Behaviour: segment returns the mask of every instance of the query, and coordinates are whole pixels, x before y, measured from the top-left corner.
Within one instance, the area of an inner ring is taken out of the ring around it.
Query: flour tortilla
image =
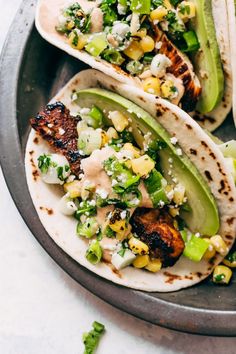
[[[180,146],[202,175],[207,170],[212,177],[212,181],[207,181],[219,209],[221,225],[219,232],[230,249],[234,241],[236,230],[236,193],[233,179],[225,163],[224,157],[218,147],[191,117],[176,106],[164,100],[145,93],[138,88],[117,81],[98,71],[90,69],[79,73],[53,98],[52,102],[61,101],[73,112],[79,111],[77,105],[71,102],[71,93],[82,89],[100,87],[117,93],[136,103],[157,119],[160,124],[173,136],[177,138]],[[166,292],[175,291],[195,284],[207,277],[212,271],[215,265],[223,259],[219,254],[212,264],[204,260],[198,263],[192,262],[183,256],[178,261],[173,267],[166,268],[155,274],[142,270],[136,269],[130,266],[118,272],[114,272],[108,264],[104,263],[95,266],[88,262],[85,257],[87,243],[76,235],[76,222],[73,217],[63,216],[58,209],[59,198],[63,195],[61,187],[47,185],[38,177],[36,168],[38,156],[50,150],[47,144],[32,130],[29,137],[26,149],[25,161],[28,186],[37,212],[42,223],[50,236],[62,249],[80,264],[97,274],[118,284],[140,290]],[[197,156],[191,153],[192,149],[197,150]]]
[[[141,88],[141,84],[140,80],[129,75],[118,66],[111,64],[100,58],[95,58],[83,50],[78,50],[74,49],[69,45],[66,37],[56,31],[55,28],[58,24],[58,15],[60,14],[60,10],[74,2],[70,0],[55,0],[51,1],[45,0],[39,0],[37,6],[35,23],[38,30],[42,37],[50,43],[61,49],[69,54],[91,66],[91,67],[101,71],[119,81],[130,85],[134,85]],[[213,111],[205,116],[194,113],[192,116],[197,118],[198,123],[204,128],[210,131],[214,131],[224,121],[232,107],[232,78],[230,58],[229,39],[229,31],[227,19],[227,0],[212,0],[212,7],[217,39],[222,60],[225,77],[225,90],[223,99]],[[94,6],[94,1],[77,0],[83,9],[92,9]]]

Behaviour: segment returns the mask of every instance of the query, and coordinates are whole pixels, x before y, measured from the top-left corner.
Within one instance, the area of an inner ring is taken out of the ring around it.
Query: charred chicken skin
[[[32,126],[39,134],[43,139],[47,141],[54,151],[62,154],[68,159],[71,169],[74,174],[78,176],[81,172],[80,164],[81,158],[77,146],[78,135],[76,127],[78,122],[80,118],[71,116],[69,111],[62,102],[57,102],[52,104],[48,104],[45,109],[38,113],[35,117],[30,120]]]
[[[150,256],[154,258],[160,258],[162,262],[163,267],[166,267],[174,265],[181,255],[184,249],[184,242],[179,231],[175,229],[173,224],[173,220],[169,214],[165,211],[161,211],[157,209],[138,208],[134,213],[131,220],[132,230],[139,236],[141,240],[149,246]]]

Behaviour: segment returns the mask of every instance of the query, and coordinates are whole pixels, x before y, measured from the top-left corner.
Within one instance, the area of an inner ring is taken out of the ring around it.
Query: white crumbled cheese
[[[160,41],[156,42],[155,47],[157,50],[161,49],[162,45],[162,43],[163,42]]]
[[[165,204],[164,201],[160,200],[158,204],[158,205],[160,208],[164,207]]]
[[[126,6],[124,6],[119,3],[117,6],[117,10],[119,15],[125,15],[126,13],[126,8],[127,10]]]
[[[180,148],[176,149],[176,151],[177,155],[181,156],[183,154],[181,149]]]
[[[111,182],[112,187],[118,184],[118,181],[114,179],[112,179],[112,184]]]
[[[172,137],[170,140],[170,141],[174,146],[178,141],[178,139],[176,137]]]
[[[131,204],[136,206],[139,205],[140,201],[138,198],[135,198],[130,201]]]
[[[91,206],[95,206],[96,204],[95,200],[91,200],[88,204]]]
[[[161,23],[160,24],[163,31],[168,32],[169,24],[169,22],[167,21],[161,21]]]
[[[125,38],[127,34],[128,33],[130,32],[130,28],[129,25],[123,22],[119,21],[115,21],[113,27],[112,26],[112,31],[111,33],[115,38],[117,40],[120,42],[122,42]]]
[[[76,176],[71,174],[67,179],[66,182],[69,183],[74,181],[76,177]]]
[[[172,200],[174,195],[174,190],[170,190],[172,191],[169,191],[166,195],[169,200]]]
[[[124,220],[126,218],[127,214],[126,210],[123,210],[120,214],[122,220]]]
[[[158,54],[154,56],[151,63],[150,68],[152,75],[158,77],[156,78],[160,78],[163,77],[166,73],[166,69],[172,65],[172,63],[171,61],[166,55],[162,54]]]
[[[82,179],[84,176],[84,174],[82,173],[79,174],[79,179]]]
[[[105,189],[99,188],[96,190],[96,192],[102,199],[106,199],[108,197],[108,193]]]
[[[111,171],[107,171],[107,175],[110,176],[114,175],[113,174],[113,172]]]
[[[49,128],[52,128],[53,126],[52,122],[51,124],[50,122],[48,125]]]
[[[199,232],[195,233],[195,236],[199,238],[201,236]]]
[[[65,134],[65,130],[64,129],[60,127],[58,131],[60,135],[64,135]]]

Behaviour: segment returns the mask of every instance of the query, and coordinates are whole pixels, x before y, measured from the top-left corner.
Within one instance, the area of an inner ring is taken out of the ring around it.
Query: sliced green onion
[[[90,263],[95,264],[99,263],[102,257],[102,249],[98,240],[93,240],[90,244],[86,252],[86,258]]]
[[[146,53],[143,58],[143,61],[147,63],[151,63],[155,55],[154,54]]]
[[[183,255],[193,261],[198,262],[201,260],[204,254],[208,248],[209,247],[209,243],[205,241],[205,240],[195,236],[196,235],[192,235],[189,241],[186,243],[185,248],[183,252]]]
[[[92,323],[93,329],[88,333],[84,333],[83,336],[83,342],[85,346],[84,354],[91,354],[95,353],[95,351],[98,345],[100,339],[105,330],[105,326],[104,325],[96,321]]]
[[[184,42],[185,42],[182,47],[179,48],[184,52],[190,52],[197,51],[200,47],[200,46],[196,33],[192,30],[185,32],[182,37],[183,37]]]
[[[82,223],[78,222],[76,231],[78,236],[84,237],[89,239],[96,235],[99,229],[99,226],[95,217],[91,218],[89,218],[85,221],[87,222]]]
[[[88,201],[82,201],[84,202],[80,202],[79,205],[78,209],[75,213],[75,218],[80,221],[81,214],[82,215],[91,216],[96,214],[96,206],[90,204],[92,204],[92,203]]]
[[[77,144],[79,150],[85,155],[89,155],[95,150],[100,148],[102,143],[102,138],[101,133],[100,131],[90,128],[86,130],[84,130],[82,131],[79,136]]]
[[[96,57],[98,56],[107,48],[108,44],[106,37],[107,36],[103,33],[97,33],[99,34],[95,34],[91,37],[90,38],[88,43],[85,47],[85,50],[93,56]]]
[[[140,61],[132,60],[126,65],[126,68],[131,74],[136,75],[140,74],[142,71],[144,66]]]
[[[151,6],[151,0],[131,0],[131,5],[130,7],[131,11],[140,14],[150,14]]]
[[[92,119],[94,121],[90,122],[93,124],[91,124],[93,128],[97,128],[101,126],[102,126],[104,117],[103,114],[103,113],[98,107],[94,106],[90,109],[89,115]]]
[[[122,56],[118,50],[114,49],[107,49],[103,51],[102,55],[103,59],[111,63],[119,66],[122,65],[125,60]]]
[[[154,208],[156,208],[160,206],[164,203],[165,204],[169,204],[169,200],[163,187],[166,181],[165,180],[161,173],[159,172],[155,169],[153,169],[148,178],[144,180],[145,185],[152,201]]]

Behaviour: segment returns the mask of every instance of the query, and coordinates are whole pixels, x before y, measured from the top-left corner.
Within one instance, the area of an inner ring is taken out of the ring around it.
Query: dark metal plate
[[[45,42],[38,34],[35,29],[33,23],[36,1],[24,0],[14,22],[14,26],[10,31],[3,52],[1,60],[0,87],[1,91],[0,100],[0,150],[2,167],[9,188],[13,198],[22,216],[35,237],[55,261],[69,274],[77,281],[89,290],[111,304],[129,313],[155,324],[182,331],[211,335],[236,335],[236,284],[235,279],[229,287],[216,287],[208,280],[198,285],[188,289],[172,293],[163,294],[157,293],[147,293],[129,289],[116,285],[97,276],[79,265],[61,250],[48,235],[41,224],[32,203],[27,187],[23,163],[26,140],[29,130],[28,119],[44,105],[72,75],[85,68],[86,66]],[[227,137],[227,139],[235,137],[235,129],[230,117],[218,131],[218,135]]]

